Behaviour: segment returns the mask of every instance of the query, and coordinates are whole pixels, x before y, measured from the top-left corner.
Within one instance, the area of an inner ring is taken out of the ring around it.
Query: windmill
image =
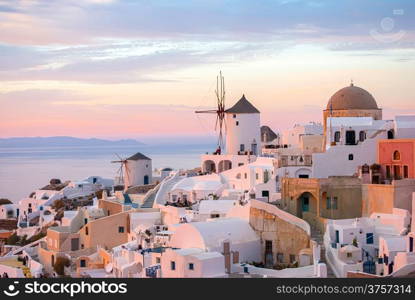
[[[217,83],[215,92],[217,100],[217,109],[195,111],[195,113],[204,113],[215,114],[217,115],[215,125],[215,131],[219,131],[218,136],[218,146],[220,149],[224,149],[223,132],[223,128],[225,123],[225,132],[226,130],[226,123],[224,122],[225,116],[225,87],[224,78],[222,75],[222,71],[217,77]]]
[[[112,161],[110,162],[113,163],[120,163],[120,166],[117,172],[120,183],[123,183],[121,184],[125,185],[124,178],[124,168],[125,170],[126,178],[129,183],[129,173],[130,173],[128,168],[127,159],[123,159],[122,157],[117,154],[115,154],[118,158],[120,160]]]

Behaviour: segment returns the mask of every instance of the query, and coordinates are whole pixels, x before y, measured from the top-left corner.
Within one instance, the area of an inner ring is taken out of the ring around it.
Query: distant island
[[[0,140],[0,147],[47,147],[54,146],[58,147],[69,146],[132,146],[145,145],[145,144],[136,140],[132,139],[110,140],[91,138],[85,139],[66,136],[57,136],[53,137],[24,137],[2,138]]]

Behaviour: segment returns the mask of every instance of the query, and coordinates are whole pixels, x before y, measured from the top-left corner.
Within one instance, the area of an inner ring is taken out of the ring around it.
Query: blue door
[[[335,231],[336,239],[336,243],[339,243],[339,231],[337,230]]]
[[[372,274],[376,274],[375,262],[369,261],[367,261],[363,263],[363,271],[366,273]]]
[[[307,196],[303,196],[302,201],[302,211],[306,212],[309,211],[309,197]]]
[[[150,176],[146,175],[144,177],[144,185],[148,185],[149,183],[149,177]]]

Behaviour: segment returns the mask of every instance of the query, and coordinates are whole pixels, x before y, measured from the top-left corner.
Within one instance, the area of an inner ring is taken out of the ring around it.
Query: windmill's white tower
[[[226,154],[238,155],[239,154],[248,154],[258,156],[261,154],[261,147],[260,118],[260,112],[244,96],[232,107],[225,111],[226,127]]]
[[[124,176],[124,185],[126,189],[132,186],[144,185],[152,183],[152,160],[148,157],[140,153],[137,153],[130,157],[125,160],[124,171],[123,178]]]

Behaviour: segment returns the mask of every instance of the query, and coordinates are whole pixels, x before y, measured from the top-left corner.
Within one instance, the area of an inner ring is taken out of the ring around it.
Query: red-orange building
[[[415,139],[392,139],[390,140],[380,140],[378,144],[378,162],[381,166],[382,171],[382,175],[387,179],[394,179],[415,178]]]

